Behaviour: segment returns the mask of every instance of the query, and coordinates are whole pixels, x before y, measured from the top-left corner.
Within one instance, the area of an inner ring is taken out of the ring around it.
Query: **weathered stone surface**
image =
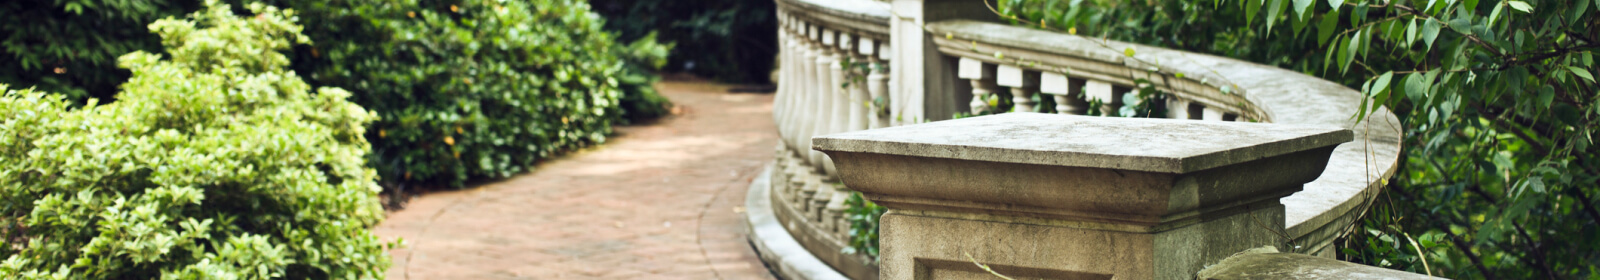
[[[1109,118],[1031,113],[1012,113],[823,136],[814,139],[816,150],[916,156],[954,159],[1143,171],[1165,173],[1185,173],[1334,145],[1352,140],[1352,132],[1335,126],[1317,125],[1297,125],[1134,118]]]
[[[1272,279],[1297,279],[1301,280],[1336,279],[1443,279],[1426,275],[1356,264],[1325,258],[1300,254],[1282,253],[1271,247],[1264,247],[1239,253],[1201,271],[1197,274],[1199,279],[1234,280]]]
[[[1335,126],[1353,129],[1356,141],[1338,146],[1330,160],[1329,166],[1318,179],[1305,185],[1305,190],[1282,199],[1286,207],[1288,234],[1304,247],[1295,251],[1329,253],[1333,239],[1350,225],[1359,213],[1358,209],[1372,200],[1398,166],[1401,124],[1387,108],[1380,108],[1363,119],[1351,118],[1363,103],[1364,94],[1348,87],[1290,70],[1223,57],[1065,34],[1003,24],[964,20],[927,22],[924,28],[948,55],[983,59],[987,62],[1030,61],[1025,67],[1043,71],[1061,71],[1074,77],[1132,86],[1136,78],[1147,77],[1150,71],[1168,74],[1184,74],[1183,78],[1153,79],[1157,87],[1194,104],[1202,104],[1207,108],[1222,108],[1262,122]],[[1128,47],[1136,51],[1131,59],[1124,52]],[[1004,59],[996,58],[995,53],[1004,53]],[[1230,88],[1228,94],[1221,91],[1222,86]]]
[[[998,272],[1050,279],[1191,279],[1203,266],[1245,249],[1284,242],[1284,210],[1278,199],[1296,191],[1322,173],[1335,146],[1351,140],[1351,131],[1328,127],[1132,118],[1108,118],[1022,113],[1012,113],[816,137],[814,148],[832,156],[846,185],[891,210],[881,221],[882,279],[962,279],[985,276],[968,259],[994,266]]]

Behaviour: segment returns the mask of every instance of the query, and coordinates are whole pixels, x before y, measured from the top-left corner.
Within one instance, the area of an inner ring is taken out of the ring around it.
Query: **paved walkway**
[[[742,206],[748,184],[771,157],[776,137],[771,120],[771,94],[728,94],[723,86],[703,83],[664,82],[657,87],[680,107],[677,114],[653,124],[620,128],[607,144],[540,164],[535,171],[468,190],[435,193],[412,199],[406,209],[393,213],[375,231],[388,241],[403,236],[406,246],[391,251],[394,261],[388,279],[773,279],[747,243]]]

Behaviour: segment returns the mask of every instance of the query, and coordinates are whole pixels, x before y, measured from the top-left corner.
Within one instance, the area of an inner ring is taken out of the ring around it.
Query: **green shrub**
[[[253,4],[254,17],[235,17],[226,5],[214,5],[186,20],[164,19],[151,24],[171,58],[140,51],[122,56],[118,63],[133,73],[115,102],[98,106],[94,100],[73,110],[63,96],[28,90],[10,90],[0,100],[0,170],[0,279],[88,279],[381,278],[389,263],[385,244],[368,232],[384,215],[376,199],[375,173],[364,162],[369,145],[362,136],[374,115],[345,100],[350,94],[334,87],[315,91],[287,68],[290,59],[279,53],[295,43],[306,43],[290,12]]]
[[[522,171],[543,158],[604,141],[613,124],[624,115],[619,103],[628,84],[647,87],[653,75],[629,80],[622,55],[631,51],[601,29],[602,21],[580,0],[492,1],[408,1],[382,2],[285,0],[274,4],[300,10],[309,36],[320,44],[296,50],[296,68],[316,84],[346,88],[355,93],[351,100],[381,115],[365,135],[373,142],[372,164],[392,187],[402,183],[459,186],[471,179],[506,177]]]
[[[666,64],[668,55],[673,47],[673,43],[661,44],[657,42],[655,32],[636,40],[623,49],[621,56],[627,63],[623,73],[617,76],[623,94],[619,102],[623,112],[623,116],[626,121],[634,122],[658,118],[667,115],[671,106],[671,102],[660,95],[654,87],[659,78],[655,72]]]

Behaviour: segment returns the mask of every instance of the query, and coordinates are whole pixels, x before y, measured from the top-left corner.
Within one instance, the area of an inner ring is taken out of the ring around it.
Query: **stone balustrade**
[[[1347,233],[1394,171],[1399,157],[1399,122],[1383,107],[1364,119],[1352,119],[1363,97],[1351,88],[1288,70],[1226,58],[1000,24],[981,2],[961,0],[776,0],[780,54],[779,85],[773,112],[781,137],[768,183],[753,188],[751,201],[752,241],[775,270],[791,279],[877,279],[881,268],[864,254],[847,254],[850,225],[843,212],[849,192],[833,157],[812,149],[814,137],[946,120],[959,114],[990,114],[1034,112],[1081,115],[1094,111],[1117,112],[1129,105],[1164,109],[1169,119],[1338,127],[1351,130],[1354,141],[1333,147],[1327,167],[1300,191],[1279,199],[1285,213],[1274,222],[1282,225],[1286,242],[1281,246],[1286,252],[1331,256],[1337,251],[1332,241]],[[1152,104],[1125,104],[1123,94],[1146,87],[1163,93],[1164,98],[1134,101]],[[773,253],[781,247],[800,250],[808,256]],[[822,267],[800,268],[793,263],[815,263]]]
[[[883,279],[978,279],[990,277],[974,263],[989,264],[999,274],[1048,279],[1192,279],[1203,267],[1246,249],[1285,243],[1283,197],[1302,190],[1302,186],[1321,175],[1336,145],[1353,140],[1352,131],[1332,126],[1187,121],[1144,118],[1110,118],[1029,113],[1014,113],[819,136],[813,147],[832,156],[846,185],[888,209],[880,227]]]
[[[958,90],[957,94],[970,95],[969,113],[976,115],[986,112],[995,100],[1009,100],[1016,105],[1007,112],[1043,112],[1081,115],[1088,112],[1090,100],[1100,104],[1101,115],[1113,115],[1126,105],[1124,95],[1139,88],[1148,87],[1167,94],[1145,108],[1160,109],[1168,113],[1157,117],[1201,120],[1270,122],[1270,117],[1225,77],[1191,64],[1159,60],[1172,51],[1117,42],[1099,40],[1005,25],[967,20],[952,20],[928,24],[926,28],[941,53],[958,59],[957,78],[969,81],[970,92]],[[1052,108],[1035,107],[1035,94],[1047,95],[1056,106]],[[1137,55],[1141,50],[1155,51],[1154,55]],[[1175,64],[1169,68],[1156,62]],[[1136,55],[1132,56],[1125,54],[1130,48]]]
[[[846,254],[841,251],[848,247],[850,223],[843,217],[849,193],[837,179],[837,169],[823,153],[809,149],[813,136],[887,127],[890,122],[888,106],[895,101],[889,95],[891,55],[887,32],[887,4],[867,1],[797,1],[778,1],[779,37],[779,87],[774,103],[774,118],[783,142],[778,147],[776,155],[777,176],[772,178],[769,200],[774,217],[808,254],[815,255],[829,266],[855,279],[876,279],[878,271],[871,258],[861,254]]]

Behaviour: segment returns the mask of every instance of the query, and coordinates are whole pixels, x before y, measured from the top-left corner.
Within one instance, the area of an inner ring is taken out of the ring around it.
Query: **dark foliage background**
[[[132,74],[127,70],[116,67],[116,57],[136,51],[161,52],[160,38],[145,27],[158,19],[170,16],[180,17],[199,8],[199,1],[109,1],[84,0],[0,0],[0,84],[11,84],[13,88],[34,87],[41,91],[63,94],[79,104],[91,96],[109,102],[121,84]]]
[[[674,42],[676,46],[663,70],[673,72],[687,72],[725,82],[740,83],[771,83],[769,76],[776,53],[776,34],[775,3],[769,0],[705,0],[683,1],[649,0],[589,0],[596,12],[608,18],[606,29],[616,31],[622,40],[630,41],[658,31],[660,40]]]

